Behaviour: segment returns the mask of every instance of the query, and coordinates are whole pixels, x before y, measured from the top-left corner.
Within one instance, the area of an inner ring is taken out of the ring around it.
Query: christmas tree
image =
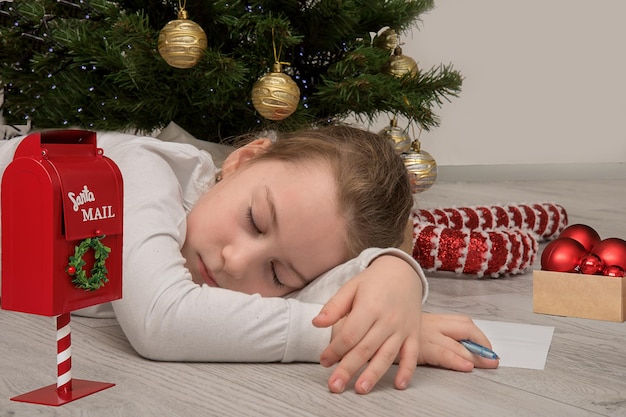
[[[16,0],[0,2],[0,85],[4,91],[3,115],[8,123],[20,124],[30,120],[35,128],[79,127],[88,129],[153,131],[173,121],[200,139],[218,141],[250,132],[270,129],[291,130],[304,126],[343,120],[352,115],[361,121],[370,122],[382,114],[401,116],[427,130],[439,124],[435,109],[460,91],[462,76],[451,65],[395,71],[388,66],[394,58],[411,58],[401,55],[402,36],[418,24],[422,15],[433,7],[433,0],[184,0],[179,1],[159,0]],[[196,65],[186,69],[170,66],[158,51],[159,35],[168,22],[176,19],[181,8],[205,32],[207,43]],[[260,115],[251,100],[253,85],[277,63],[283,63],[282,69],[297,85],[301,95],[294,113],[281,120],[270,120]]]

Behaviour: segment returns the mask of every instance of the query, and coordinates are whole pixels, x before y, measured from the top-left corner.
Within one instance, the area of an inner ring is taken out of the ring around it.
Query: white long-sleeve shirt
[[[427,296],[428,286],[421,268],[408,254],[397,249],[368,249],[356,258],[331,270],[297,293],[284,298],[251,295],[194,283],[180,251],[185,239],[187,213],[203,193],[212,185],[216,168],[209,154],[190,145],[166,142],[156,139],[113,133],[99,133],[97,146],[120,167],[124,181],[123,276],[123,298],[111,303],[115,316],[131,344],[140,355],[154,360],[177,361],[244,362],[306,361],[317,362],[322,351],[330,342],[331,328],[315,328],[311,322],[323,305],[346,281],[365,268],[380,254],[392,254],[408,261],[423,281],[424,300]],[[20,138],[0,142],[0,174],[11,161]],[[84,315],[102,315],[108,305],[101,305],[79,311]]]

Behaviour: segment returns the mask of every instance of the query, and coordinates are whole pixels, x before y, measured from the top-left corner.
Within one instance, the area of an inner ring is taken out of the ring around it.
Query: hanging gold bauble
[[[393,52],[398,45],[399,41],[398,36],[394,29],[389,28],[384,31],[378,36],[376,38],[374,42],[375,46],[382,49],[388,50],[390,54]]]
[[[412,191],[415,194],[425,191],[431,187],[435,182],[437,177],[437,164],[433,157],[427,152],[420,149],[420,142],[416,139],[411,145],[411,149],[407,152],[400,155],[404,162],[406,168],[408,172]]]
[[[169,65],[176,68],[187,69],[196,65],[206,50],[207,46],[207,38],[205,33],[199,25],[192,21],[187,19],[187,14],[186,10],[182,9],[178,12],[178,19],[168,22],[159,33],[158,44],[158,50],[160,54]]]
[[[391,119],[390,124],[379,132],[378,134],[389,140],[392,144],[397,153],[401,153],[405,152],[409,150],[411,146],[411,139],[407,133],[406,130],[402,129],[397,126],[397,120],[395,117]]]
[[[394,51],[394,53],[389,59],[387,64],[383,70],[386,74],[395,76],[399,78],[409,74],[410,77],[414,77],[417,75],[418,71],[417,63],[412,58],[402,54],[402,50],[400,46],[397,46]]]
[[[254,107],[264,118],[271,120],[282,120],[290,116],[297,108],[300,97],[300,91],[297,85],[290,76],[282,72],[281,64],[275,63],[271,72],[267,73],[254,83],[251,94]]]

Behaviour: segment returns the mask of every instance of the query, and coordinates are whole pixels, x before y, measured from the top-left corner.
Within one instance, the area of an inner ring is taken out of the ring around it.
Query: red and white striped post
[[[57,391],[60,396],[66,396],[72,389],[71,362],[71,336],[70,313],[65,313],[56,317],[57,325],[56,339],[57,345]]]
[[[71,317],[70,313],[64,313],[56,317],[57,368],[57,383],[30,392],[10,399],[10,400],[44,405],[59,406],[86,396],[114,386],[116,384],[110,383],[84,380],[72,378],[71,369],[72,365],[71,350],[71,330],[70,323]]]

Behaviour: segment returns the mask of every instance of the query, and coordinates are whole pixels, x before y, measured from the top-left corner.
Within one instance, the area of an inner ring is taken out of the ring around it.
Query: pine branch
[[[170,67],[159,54],[156,47],[159,32],[167,22],[176,18],[179,1],[163,0],[17,0],[11,4],[0,2],[0,82],[5,91],[4,116],[9,123],[19,123],[31,118],[36,129],[75,126],[93,129],[150,131],[174,121],[198,138],[218,141],[249,132],[271,129],[292,130],[303,126],[340,120],[352,114],[370,121],[381,114],[392,113],[414,120],[427,129],[438,125],[437,108],[460,93],[462,77],[450,64],[419,71],[418,77],[396,78],[384,73],[383,68],[389,57],[389,51],[377,48],[371,41],[371,35],[389,27],[401,33],[418,24],[421,16],[433,7],[432,0],[272,0],[267,1],[187,0],[189,18],[203,27],[208,39],[208,47],[198,65],[186,70]],[[275,49],[278,61],[290,63],[283,68],[297,83],[301,91],[301,100],[295,113],[283,121],[270,121],[261,117],[252,106],[250,95],[254,82],[270,69]]]

